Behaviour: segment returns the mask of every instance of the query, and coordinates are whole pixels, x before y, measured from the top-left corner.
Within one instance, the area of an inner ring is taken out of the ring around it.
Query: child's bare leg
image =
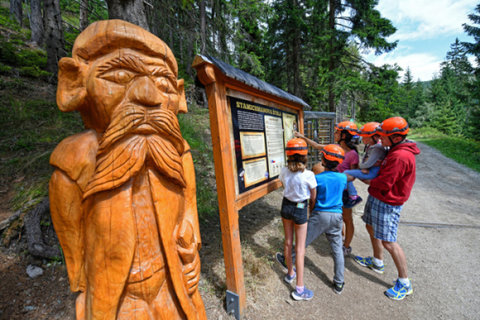
[[[343,208],[343,218],[345,230],[345,239],[344,244],[345,248],[349,248],[351,243],[353,239],[354,231],[354,227],[352,213],[352,209],[350,208]]]
[[[285,262],[287,266],[289,275],[293,275],[292,253],[293,240],[294,228],[294,224],[293,220],[290,220],[282,218],[285,236],[284,247],[284,252]]]
[[[305,245],[307,230],[307,223],[303,223],[305,224],[299,225],[295,224],[295,234],[296,238],[295,243],[296,243],[295,247],[296,253],[296,261],[297,283],[298,287],[304,286],[303,276],[304,274],[304,263],[305,249]]]

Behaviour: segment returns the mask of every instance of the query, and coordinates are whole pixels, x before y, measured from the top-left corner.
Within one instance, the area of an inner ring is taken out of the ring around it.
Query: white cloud
[[[441,60],[439,60],[436,56],[426,53],[417,53],[400,56],[397,56],[393,53],[375,57],[371,57],[368,60],[379,66],[386,64],[392,65],[396,63],[404,70],[400,74],[400,79],[398,80],[402,82],[405,71],[409,68],[412,75],[413,80],[416,81],[419,79],[422,81],[427,81],[432,79],[434,75],[439,73]]]
[[[382,16],[389,19],[398,29],[397,33],[392,36],[392,39],[404,40],[425,39],[429,39],[436,36],[443,35],[457,34],[463,32],[462,24],[469,21],[467,15],[473,12],[479,0],[438,0],[434,1],[428,0],[381,0],[377,8],[381,12]]]

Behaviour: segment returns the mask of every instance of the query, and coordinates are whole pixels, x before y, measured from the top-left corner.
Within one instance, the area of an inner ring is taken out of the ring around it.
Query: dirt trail
[[[480,282],[476,269],[480,259],[479,243],[480,237],[480,174],[458,164],[425,145],[418,144],[422,152],[417,158],[417,179],[412,195],[402,211],[398,242],[406,252],[410,277],[414,287],[414,294],[401,301],[391,301],[382,294],[391,285],[397,276],[393,261],[387,252],[385,262],[385,273],[380,275],[359,266],[350,258],[346,259],[346,288],[339,297],[329,287],[333,274],[333,264],[328,243],[324,237],[319,238],[306,252],[306,283],[315,293],[314,299],[308,302],[295,302],[289,296],[291,287],[282,282],[283,274],[272,258],[274,251],[281,247],[281,223],[278,213],[281,196],[279,192],[271,194],[257,204],[253,204],[242,211],[241,224],[242,241],[252,241],[258,244],[257,254],[264,254],[271,264],[271,269],[267,270],[266,281],[256,283],[255,288],[248,288],[248,305],[244,319],[478,319],[480,312],[478,300],[480,293]],[[354,255],[371,255],[370,243],[361,218],[363,207],[361,203],[355,211],[356,232],[352,246]],[[360,182],[356,182],[360,195],[366,200],[367,188]],[[266,220],[254,226],[250,225],[251,216],[262,217]],[[218,319],[218,313],[210,312],[211,319]]]
[[[244,208],[240,213],[240,228],[247,295],[247,305],[243,319],[403,319],[479,319],[480,278],[476,271],[480,258],[479,242],[480,238],[480,175],[448,159],[430,147],[418,144],[422,152],[417,158],[417,180],[410,199],[406,204],[402,212],[399,230],[399,242],[406,252],[410,277],[413,281],[414,293],[402,301],[391,301],[382,294],[392,284],[397,275],[392,259],[386,254],[384,275],[380,275],[359,266],[350,258],[346,259],[345,289],[342,295],[337,295],[329,288],[333,275],[333,264],[328,243],[322,236],[306,250],[306,285],[316,293],[312,301],[295,303],[289,296],[292,287],[282,281],[284,274],[273,259],[274,252],[282,248],[283,234],[279,212],[282,192],[276,191]],[[26,266],[34,261],[16,256],[3,250],[0,254],[0,319],[74,319],[74,295],[69,293],[66,273],[63,266],[46,267],[43,275],[34,279],[28,278],[25,273]],[[203,247],[201,251],[202,265],[202,276],[200,287],[209,319],[233,319],[224,310],[225,281],[221,235],[218,217],[212,217],[210,221],[201,222]],[[363,203],[354,212],[356,230],[352,246],[354,255],[370,255],[372,250],[361,218]],[[365,200],[367,196],[366,186],[359,182],[355,182],[360,194]]]

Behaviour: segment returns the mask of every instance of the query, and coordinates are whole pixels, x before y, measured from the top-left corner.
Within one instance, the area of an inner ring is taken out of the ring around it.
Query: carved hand
[[[189,221],[185,221],[180,229],[177,242],[178,246],[178,251],[181,259],[183,263],[183,273],[184,283],[186,288],[189,295],[191,295],[197,290],[198,284],[200,277],[200,260],[197,246],[194,238],[193,227]]]

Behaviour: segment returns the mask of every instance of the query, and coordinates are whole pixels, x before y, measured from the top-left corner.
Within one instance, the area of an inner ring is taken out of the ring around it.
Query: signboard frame
[[[241,141],[235,141],[233,134],[232,111],[229,103],[233,98],[248,102],[253,105],[276,109],[286,113],[295,114],[297,119],[297,130],[303,132],[303,108],[308,105],[300,99],[258,79],[211,57],[197,55],[191,65],[196,69],[198,78],[205,87],[208,101],[216,180],[220,220],[222,233],[227,290],[238,295],[239,315],[243,315],[246,300],[238,220],[238,211],[248,204],[279,188],[282,184],[277,177],[251,183],[243,190],[239,187],[236,150]],[[263,159],[253,157],[251,159]]]

